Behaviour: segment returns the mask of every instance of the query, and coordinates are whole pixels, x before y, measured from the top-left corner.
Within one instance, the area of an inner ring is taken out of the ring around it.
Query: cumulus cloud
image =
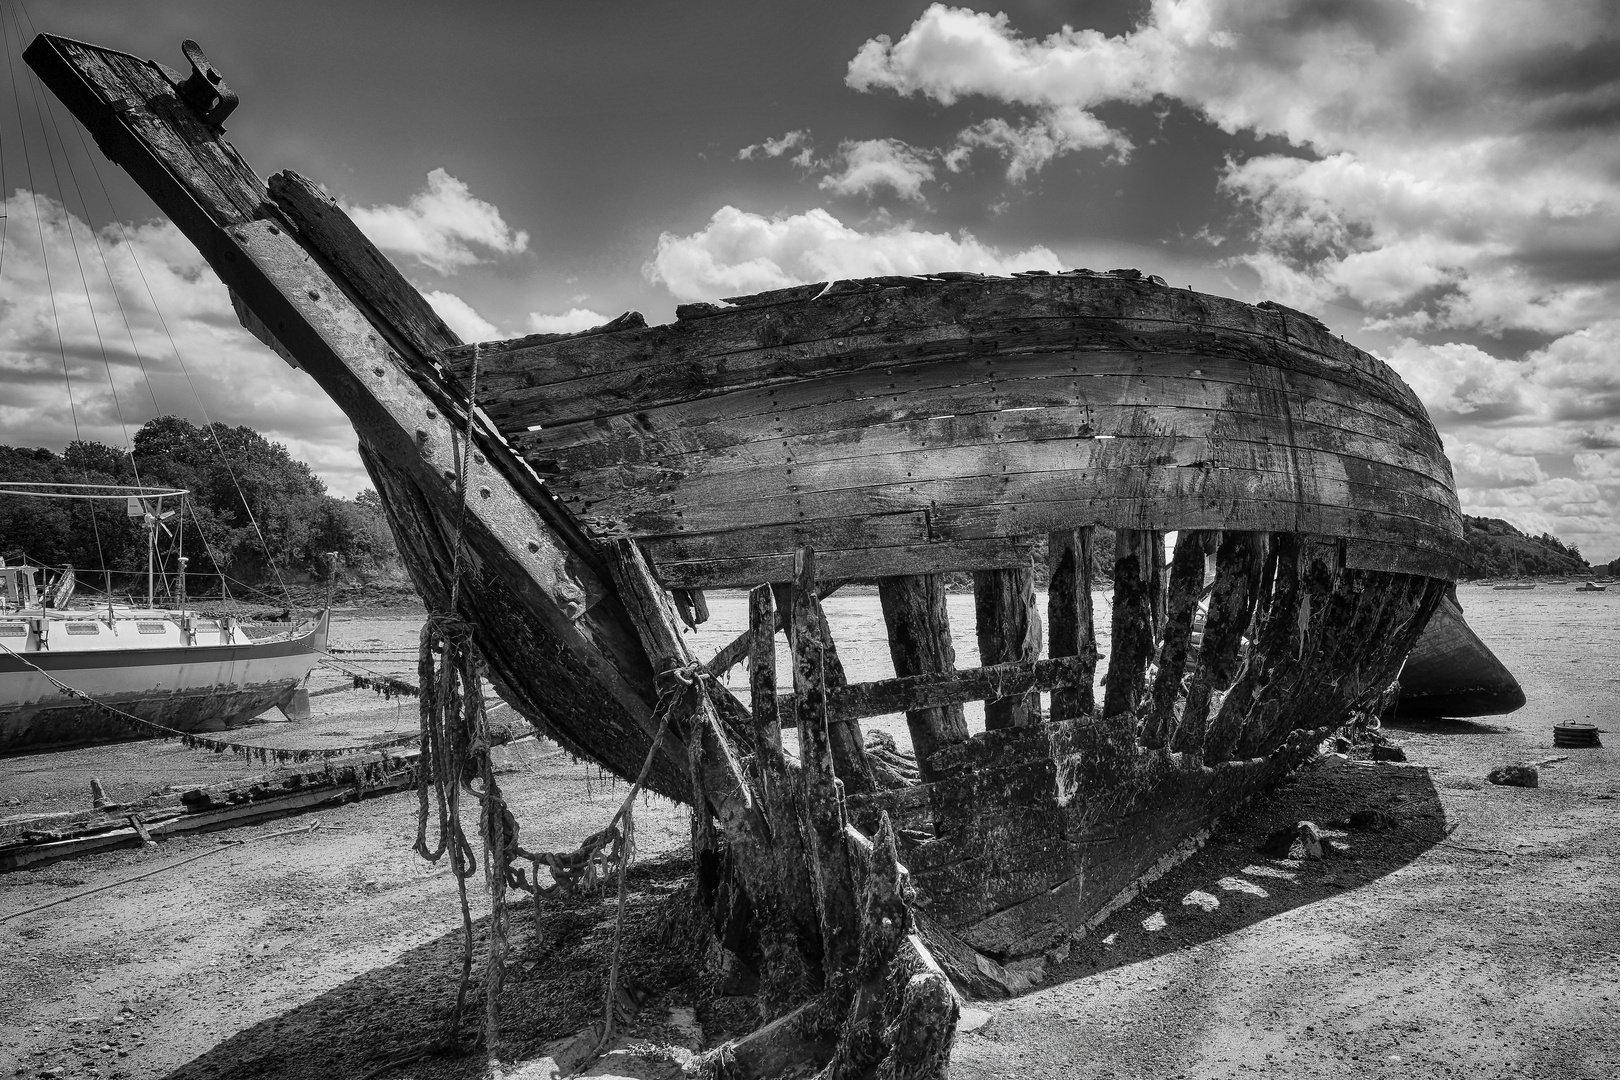
[[[521,230],[513,231],[506,223],[497,207],[472,195],[469,186],[439,167],[428,173],[426,188],[412,196],[405,206],[359,207],[345,204],[344,208],[370,240],[386,252],[411,258],[441,275],[452,275],[459,270],[486,260],[491,255],[512,255],[527,250],[528,234]]]
[[[8,230],[0,294],[0,383],[7,389],[0,407],[0,438],[9,445],[48,447],[59,451],[74,437],[122,447],[142,423],[161,413],[251,426],[311,464],[337,495],[349,495],[370,485],[355,451],[356,438],[345,416],[302,372],[294,370],[239,325],[226,290],[187,239],[168,221],[107,226],[97,233],[53,199],[19,190],[4,201]],[[88,295],[77,274],[74,247],[86,270]],[[56,293],[47,286],[47,262]]]
[[[1527,487],[1545,482],[1548,478],[1535,456],[1507,453],[1495,447],[1460,440],[1447,447],[1457,484],[1462,488],[1481,487],[1496,489],[1507,487]]]
[[[1147,102],[1155,94],[1152,65],[1128,39],[1108,37],[1096,31],[1065,29],[1039,42],[1021,37],[1005,14],[992,15],[936,4],[927,9],[897,42],[883,34],[865,43],[849,63],[845,83],[859,91],[889,90],[907,96],[925,96],[948,106],[973,95],[1029,108],[1037,118],[1022,123],[994,117],[963,128],[947,155],[947,166],[958,171],[975,149],[990,149],[1008,159],[1008,178],[1018,182],[1059,155],[1081,149],[1109,149],[1122,158],[1132,148],[1129,138],[1100,120],[1091,109],[1111,101]]]
[[[585,308],[574,307],[563,313],[550,315],[531,312],[527,318],[527,329],[532,333],[573,333],[599,326],[610,321],[610,317]]]
[[[1116,158],[1122,161],[1133,147],[1128,138],[1107,126],[1085,110],[1076,108],[1052,109],[1042,120],[1016,125],[999,118],[984,119],[959,132],[952,147],[945,153],[945,165],[953,172],[961,172],[975,150],[988,149],[1007,160],[1006,175],[1011,182],[1019,183],[1060,155],[1084,148],[1112,149]]]
[[[806,130],[791,130],[779,138],[768,138],[760,143],[751,144],[739,150],[737,156],[739,160],[747,160],[777,158],[797,148],[802,152],[793,159],[798,164],[808,164],[810,160],[810,132]]]
[[[839,170],[821,178],[819,188],[841,195],[864,194],[870,196],[886,186],[901,197],[914,201],[922,201],[921,185],[934,178],[934,169],[927,159],[929,154],[896,139],[874,139],[841,143],[838,155]]]
[[[1129,144],[1093,112],[1103,104],[1179,100],[1224,130],[1282,137],[1302,149],[1300,155],[1261,155],[1229,164],[1224,188],[1254,213],[1259,252],[1252,262],[1270,292],[1323,299],[1339,297],[1404,320],[1405,328],[1478,327],[1565,333],[1615,307],[1612,254],[1620,244],[1620,92],[1620,11],[1602,0],[1522,0],[1486,6],[1461,0],[1369,0],[1355,4],[1323,4],[1315,0],[1154,0],[1139,26],[1122,36],[1068,28],[1039,39],[1022,35],[1007,17],[934,4],[897,40],[884,35],[865,42],[849,63],[845,81],[855,89],[924,96],[947,106],[972,96],[1016,110],[1019,118],[982,120],[964,129],[946,164],[959,164],[971,150],[988,146],[1006,157],[1016,180],[1061,154],[1098,146],[1122,154]],[[1607,263],[1601,284],[1585,272]]]
[[[865,276],[914,274],[950,270],[999,273],[1030,269],[1060,269],[1056,254],[1041,246],[1007,254],[964,231],[957,235],[921,231],[907,225],[866,233],[845,224],[823,209],[770,217],[727,206],[718,210],[704,228],[690,235],[661,234],[654,257],[642,268],[649,280],[663,284],[677,299],[691,301],[751,293],[818,281]]]
[[[1620,413],[1620,320],[1607,320],[1561,337],[1521,358],[1498,357],[1474,345],[1458,343],[1429,344],[1405,338],[1385,357],[1427,404],[1445,439],[1465,513],[1503,518],[1534,533],[1549,532],[1577,545],[1591,558],[1606,561],[1620,555],[1615,543],[1620,516],[1620,428],[1613,418]]]
[[[897,42],[883,34],[866,42],[849,63],[845,83],[858,90],[888,89],[904,95],[924,95],[948,106],[967,96],[980,96],[1028,105],[1090,107],[1113,100],[1147,100],[1154,92],[1150,66],[1138,45],[1146,39],[1109,37],[1097,31],[1067,28],[1040,41],[1022,38],[1005,14],[992,15],[934,3]]]
[[[435,311],[450,329],[465,342],[478,342],[494,340],[504,337],[494,325],[485,319],[468,303],[456,294],[434,290],[423,294]]]

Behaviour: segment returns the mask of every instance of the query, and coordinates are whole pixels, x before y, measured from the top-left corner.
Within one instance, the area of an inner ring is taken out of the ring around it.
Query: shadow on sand
[[[1421,735],[1449,736],[1494,735],[1514,730],[1510,726],[1490,724],[1472,720],[1458,719],[1422,719],[1397,716],[1392,719],[1385,719],[1383,729]]]
[[[239,1032],[169,1074],[168,1080],[245,1080],[249,1078],[296,1078],[300,1080],[355,1080],[374,1075],[441,1079],[485,1076],[483,1052],[470,1041],[482,1022],[481,971],[487,948],[488,915],[475,923],[473,984],[459,1052],[431,1054],[398,1069],[384,1067],[443,1036],[454,1005],[462,958],[462,938],[459,930],[407,951],[391,964],[370,970],[297,1007]],[[509,906],[509,955],[502,1004],[503,1060],[520,1061],[538,1056],[544,1044],[600,1021],[612,944],[616,896],[611,887],[594,896],[543,900],[541,916],[542,936],[536,939],[533,902],[526,896]],[[677,997],[691,976],[690,934],[682,920],[692,907],[686,888],[690,860],[666,857],[634,865],[629,874],[620,983],[639,994],[671,993]],[[475,912],[478,904],[478,880],[470,883]]]
[[[1215,939],[1271,917],[1359,887],[1406,866],[1448,835],[1443,809],[1428,769],[1402,765],[1354,763],[1332,768],[1308,768],[1219,825],[1202,851],[1158,880],[1071,949],[1069,958],[1049,968],[1046,984],[1081,978]],[[1283,859],[1258,851],[1270,833],[1309,820],[1347,850],[1318,859]],[[1353,814],[1381,810],[1388,820],[1357,826],[1350,823]]]
[[[1444,814],[1427,770],[1413,767],[1354,764],[1332,769],[1308,769],[1222,824],[1202,851],[1146,889],[1049,969],[1047,983],[1080,978],[1199,943],[1369,882],[1410,863],[1446,835]],[[460,1055],[428,1057],[403,1069],[379,1070],[379,1066],[418,1048],[444,1031],[454,999],[461,954],[460,934],[450,934],[408,951],[392,964],[366,972],[292,1010],[243,1030],[171,1073],[168,1080],[232,1080],[267,1077],[331,1080],[360,1080],[371,1075],[457,1078],[483,1075],[482,1055],[465,1044]],[[513,905],[511,916],[512,951],[503,1003],[504,1060],[535,1058],[546,1043],[599,1020],[612,934],[614,903],[610,892],[587,899],[546,901],[542,915],[543,936],[536,941],[531,904]],[[668,914],[689,903],[682,887],[689,863],[672,858],[635,867],[627,912],[623,969],[626,982],[669,1003],[693,1001],[690,942],[699,936]],[[1267,856],[1256,850],[1269,833],[1302,820],[1312,820],[1349,849],[1340,856],[1298,861]],[[1392,821],[1380,829],[1346,828],[1343,822],[1358,811],[1382,809]],[[1220,902],[1210,909],[1182,902],[1196,893]],[[466,1026],[475,1030],[480,1007],[475,1004]],[[484,956],[481,936],[474,958]]]

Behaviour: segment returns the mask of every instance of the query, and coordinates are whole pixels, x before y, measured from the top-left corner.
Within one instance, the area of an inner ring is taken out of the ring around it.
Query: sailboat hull
[[[108,712],[105,705],[146,722],[185,733],[216,731],[246,724],[268,709],[288,702],[320,657],[326,638],[326,619],[309,633],[281,640],[237,645],[207,645],[152,649],[114,649],[92,652],[0,652],[0,756],[80,745],[150,737],[137,726]],[[93,702],[62,692],[52,678],[88,696]]]

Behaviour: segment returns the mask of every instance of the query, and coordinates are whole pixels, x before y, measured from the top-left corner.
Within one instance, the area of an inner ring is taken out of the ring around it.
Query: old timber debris
[[[413,578],[432,610],[469,626],[478,656],[503,696],[539,729],[593,762],[691,805],[697,889],[718,941],[759,977],[772,1022],[711,1054],[714,1075],[762,1078],[805,1067],[839,1077],[943,1075],[961,992],[1007,993],[1023,985],[1013,967],[1084,932],[1135,886],[1185,856],[1218,818],[1307,759],[1325,735],[1380,701],[1460,566],[1463,530],[1449,465],[1422,405],[1392,371],[1299,312],[1169,288],[1132,270],[990,277],[961,273],[821,283],[679,309],[676,323],[652,327],[633,312],[593,331],[465,346],[314,182],[285,172],[263,183],[222,136],[231,103],[196,91],[213,68],[184,77],[148,60],[46,36],[26,52],[32,67],[196,244],[232,291],[244,323],[344,407]],[[819,602],[836,581],[877,581],[896,678],[850,685]],[[750,634],[709,662],[690,655],[678,623],[700,620],[708,588],[750,588]],[[971,572],[982,668],[956,669],[941,574]],[[1110,656],[1098,656],[1091,552],[1096,528],[1115,532]],[[866,747],[862,718],[904,711],[916,760]],[[748,659],[750,700],[738,701],[710,676]],[[1032,558],[1044,545],[1052,574],[1044,621],[1034,591]],[[776,687],[776,629],[791,654],[792,692]],[[986,700],[986,731],[970,731],[961,703]]]

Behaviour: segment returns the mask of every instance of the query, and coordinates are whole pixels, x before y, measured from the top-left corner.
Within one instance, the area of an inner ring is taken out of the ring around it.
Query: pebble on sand
[[[1539,787],[1539,769],[1533,765],[1507,765],[1495,769],[1488,773],[1486,779],[1491,783],[1504,786],[1513,786],[1533,788]]]

